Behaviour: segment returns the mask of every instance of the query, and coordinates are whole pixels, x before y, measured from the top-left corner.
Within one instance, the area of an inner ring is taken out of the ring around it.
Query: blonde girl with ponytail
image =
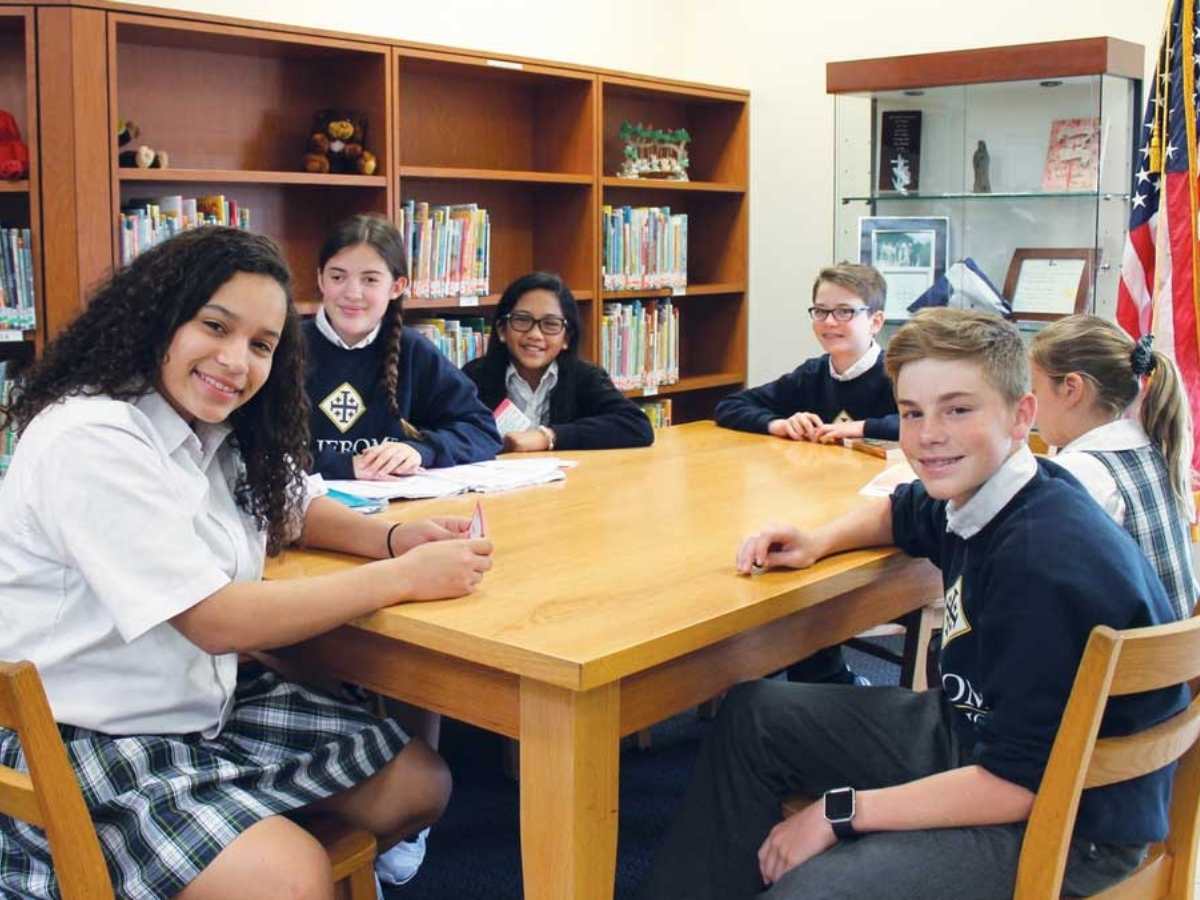
[[[1053,459],[1074,475],[1102,507],[1135,538],[1157,571],[1180,618],[1191,616],[1198,595],[1187,524],[1194,517],[1191,487],[1192,427],[1188,399],[1174,362],[1166,354],[1152,349],[1151,335],[1136,342],[1112,322],[1091,315],[1074,315],[1054,322],[1035,337],[1031,349],[1032,389],[1038,400],[1037,427],[1048,443],[1061,449]]]

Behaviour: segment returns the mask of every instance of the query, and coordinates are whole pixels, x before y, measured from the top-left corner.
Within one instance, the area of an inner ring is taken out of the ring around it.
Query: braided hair
[[[332,231],[321,248],[318,260],[318,270],[322,271],[331,258],[346,248],[362,244],[368,246],[380,256],[391,274],[392,280],[408,277],[408,267],[403,239],[397,228],[388,220],[378,214],[358,214],[340,222]],[[401,349],[403,292],[391,300],[381,322],[380,339],[385,342],[384,356],[379,375],[380,384],[388,401],[389,410],[394,417],[399,418],[400,412],[398,398],[400,358]]]

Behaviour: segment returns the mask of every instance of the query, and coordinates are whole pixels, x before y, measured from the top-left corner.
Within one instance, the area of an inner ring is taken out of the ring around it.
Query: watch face
[[[854,816],[854,791],[849,788],[839,788],[827,792],[824,799],[825,803],[824,811],[826,819],[830,821],[847,820]]]

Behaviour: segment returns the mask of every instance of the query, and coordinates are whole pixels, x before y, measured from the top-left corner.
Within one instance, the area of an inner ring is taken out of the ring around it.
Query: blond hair
[[[832,283],[852,292],[862,300],[870,313],[883,311],[886,299],[886,283],[879,271],[872,266],[846,262],[841,262],[834,266],[822,268],[813,282],[811,299],[815,300],[818,289],[823,282]]]
[[[894,386],[898,385],[898,376],[904,365],[923,359],[962,360],[977,363],[987,383],[1000,392],[1011,405],[1016,403],[1029,391],[1029,367],[1025,349],[1015,325],[995,315],[983,312],[940,307],[922,310],[896,332],[888,344],[885,362],[886,371]]]
[[[1098,404],[1114,419],[1123,415],[1141,394],[1139,420],[1150,440],[1161,452],[1167,464],[1172,489],[1187,508],[1191,508],[1190,479],[1192,426],[1189,406],[1179,373],[1173,361],[1166,354],[1134,341],[1114,323],[1092,315],[1073,315],[1059,320],[1046,327],[1034,338],[1031,348],[1032,361],[1050,378],[1059,383],[1070,373],[1078,373],[1095,387]],[[1143,389],[1141,375],[1147,375]]]

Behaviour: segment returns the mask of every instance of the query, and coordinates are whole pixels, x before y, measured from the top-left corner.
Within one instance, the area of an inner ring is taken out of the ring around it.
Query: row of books
[[[15,427],[4,422],[4,418],[0,415],[0,478],[6,473],[14,451],[17,439]],[[0,362],[0,407],[6,407],[9,402],[14,385],[14,381],[7,376],[7,362]]]
[[[672,423],[672,402],[670,397],[651,401],[641,402],[641,408],[646,414],[653,428],[657,429],[670,427]]]
[[[31,232],[29,228],[7,227],[0,229],[0,329],[28,330],[36,328],[36,311]]]
[[[614,207],[605,205],[602,215],[603,253],[603,290],[683,289],[687,283],[687,249],[688,215],[672,214],[669,207]]]
[[[489,293],[490,267],[490,218],[488,212],[474,204],[431,206],[428,202],[405,201],[401,211],[399,227],[404,238],[410,278],[410,296],[417,298],[435,298],[485,295]]]
[[[463,317],[461,318],[422,318],[406,324],[423,335],[455,365],[460,366],[484,354],[491,329],[483,317]]]
[[[185,230],[203,225],[221,225],[250,229],[250,210],[223,195],[207,195],[195,198],[178,195],[169,195],[153,199],[143,198],[132,199],[123,205],[120,215],[120,250],[122,265],[127,265],[140,253]]]
[[[609,373],[618,389],[627,390],[676,383],[679,378],[679,309],[669,300],[651,300],[605,303],[601,324],[600,345],[601,364]]]

